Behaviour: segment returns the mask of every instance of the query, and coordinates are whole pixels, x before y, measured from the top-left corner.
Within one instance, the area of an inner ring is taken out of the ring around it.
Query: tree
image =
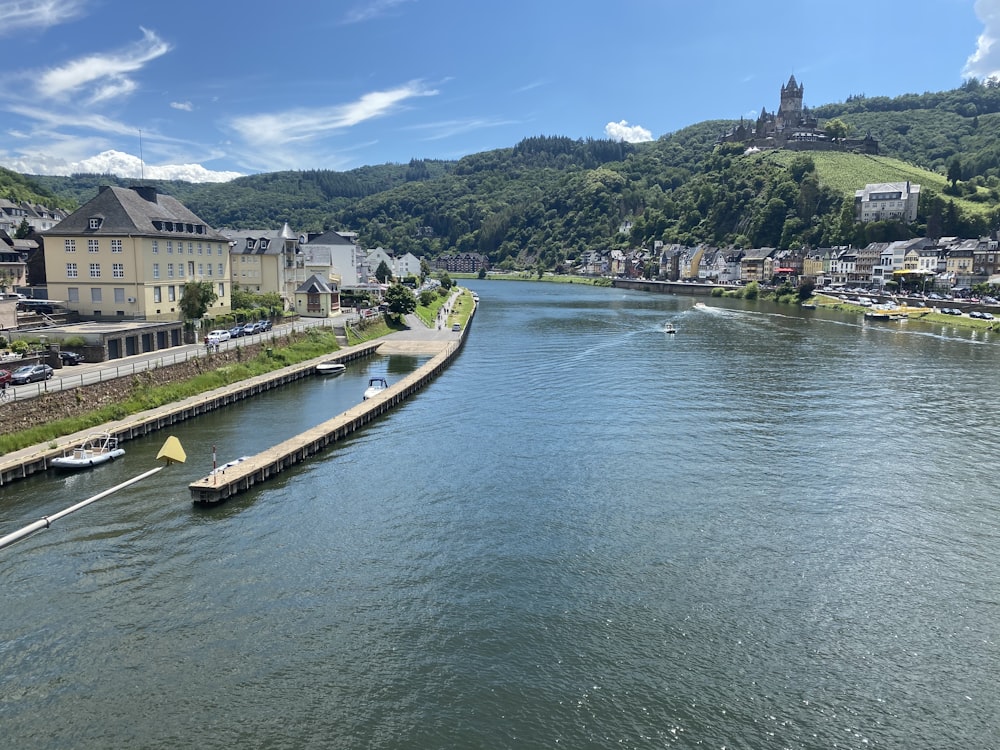
[[[179,306],[185,318],[189,320],[200,320],[205,314],[209,308],[218,298],[210,282],[203,281],[201,282],[190,282],[184,285],[182,296],[179,302]]]
[[[824,127],[824,131],[828,138],[832,140],[841,140],[845,138],[849,131],[849,126],[838,117],[827,122]]]
[[[957,182],[962,179],[962,167],[960,157],[956,155],[952,159],[949,165],[947,173],[947,179],[951,184],[954,189]]]
[[[14,239],[24,239],[31,233],[32,229],[26,218],[23,218],[14,234]]]
[[[384,260],[379,263],[374,275],[381,283],[385,283],[392,278],[392,273],[389,267]]]
[[[415,295],[410,289],[400,283],[394,283],[386,290],[384,299],[388,307],[389,312],[395,315],[400,316],[407,314],[412,313],[416,310],[417,302]]]

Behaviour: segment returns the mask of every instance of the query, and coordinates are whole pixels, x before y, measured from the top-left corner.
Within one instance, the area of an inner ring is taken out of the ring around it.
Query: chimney
[[[132,189],[145,200],[152,203],[157,203],[157,189],[153,186],[134,186]]]

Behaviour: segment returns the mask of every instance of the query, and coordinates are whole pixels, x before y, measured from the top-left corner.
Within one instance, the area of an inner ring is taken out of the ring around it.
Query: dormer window
[[[100,228],[102,223],[102,219],[98,217],[91,217],[89,220],[89,229],[96,230]]]
[[[253,250],[254,248],[254,239],[250,237],[246,238],[246,249],[249,250]]]

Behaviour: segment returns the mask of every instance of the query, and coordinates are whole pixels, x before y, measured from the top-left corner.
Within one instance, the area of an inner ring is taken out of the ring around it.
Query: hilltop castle
[[[873,154],[878,154],[878,141],[869,133],[863,138],[831,140],[819,126],[818,120],[803,104],[804,87],[791,75],[787,84],[781,87],[779,108],[776,113],[770,113],[763,107],[755,123],[742,118],[739,123],[731,130],[719,136],[718,143],[743,143],[748,148],[784,148],[792,150],[845,150]]]

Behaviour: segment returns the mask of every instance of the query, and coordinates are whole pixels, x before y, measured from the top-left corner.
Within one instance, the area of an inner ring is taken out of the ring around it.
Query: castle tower
[[[777,126],[779,130],[796,127],[802,118],[803,86],[797,83],[795,78],[792,74],[787,84],[781,88],[780,104],[777,114]]]

